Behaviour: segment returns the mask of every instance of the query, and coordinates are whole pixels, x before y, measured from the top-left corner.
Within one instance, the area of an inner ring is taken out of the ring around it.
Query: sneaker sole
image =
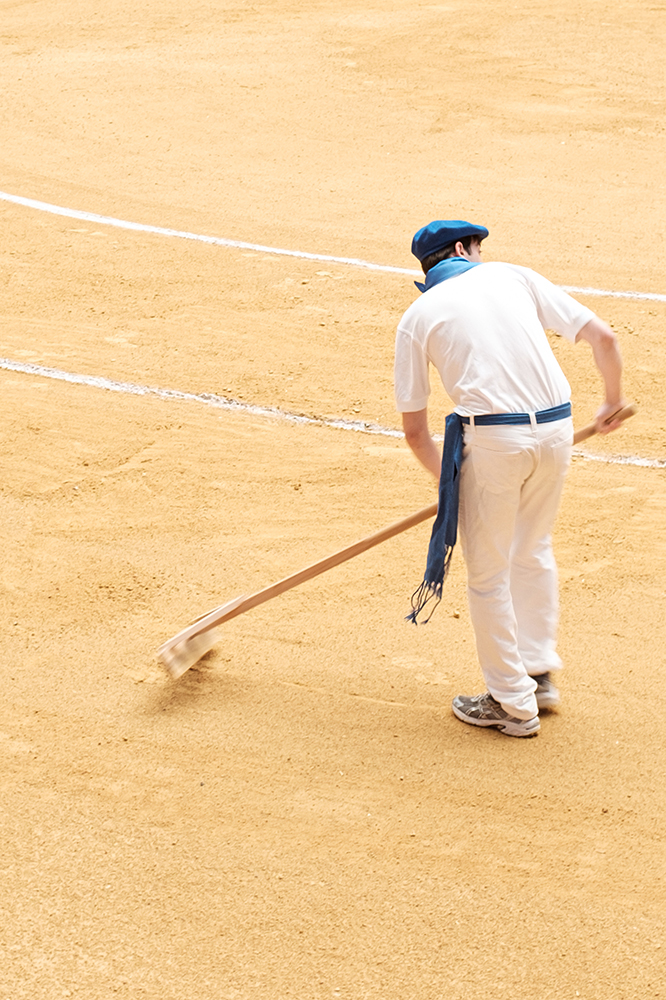
[[[519,725],[508,720],[491,720],[471,718],[453,704],[452,709],[454,714],[460,721],[474,726],[486,728],[495,728],[504,734],[509,736],[523,738],[531,738],[537,736],[540,730],[540,723],[538,717],[527,721],[525,725]]]

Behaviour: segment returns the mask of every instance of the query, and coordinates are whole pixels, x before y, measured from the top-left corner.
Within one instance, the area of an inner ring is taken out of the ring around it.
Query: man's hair
[[[443,260],[448,259],[454,255],[456,243],[461,242],[466,252],[470,254],[473,243],[480,244],[479,238],[475,235],[471,235],[455,241],[429,255],[422,260],[421,264],[424,274],[427,274],[430,269]]]

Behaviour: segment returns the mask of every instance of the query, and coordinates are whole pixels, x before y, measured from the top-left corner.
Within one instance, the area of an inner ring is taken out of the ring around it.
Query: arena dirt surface
[[[555,535],[562,582],[563,707],[544,717],[538,740],[521,741],[460,725],[449,712],[453,695],[481,691],[458,553],[444,602],[427,628],[409,628],[402,619],[422,573],[429,527],[420,527],[225,626],[219,646],[176,684],[155,663],[155,648],[188,621],[227,599],[261,587],[433,501],[433,488],[401,440],[286,422],[2,371],[2,602],[0,1000],[121,997],[157,1000],[515,1000],[629,1000],[666,995],[663,667],[666,559],[664,469],[574,459]],[[490,228],[483,256],[531,265],[562,285],[663,293],[664,4],[558,2],[405,4],[393,0],[227,3],[18,3],[0,1],[0,190],[76,209],[261,244],[411,267],[410,235],[431,217],[467,217]],[[411,278],[117,230],[2,202],[0,356],[68,371],[397,427],[391,384],[394,325],[415,294]],[[617,329],[627,364],[627,394],[642,410],[618,435],[586,444],[587,452],[665,459],[664,302],[580,296]],[[572,385],[577,426],[593,416],[600,390],[588,351],[552,340]],[[439,428],[448,405],[440,388],[432,403]]]

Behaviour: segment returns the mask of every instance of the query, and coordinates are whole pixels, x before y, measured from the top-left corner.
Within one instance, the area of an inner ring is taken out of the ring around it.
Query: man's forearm
[[[602,434],[617,428],[619,423],[610,419],[625,403],[621,387],[622,371],[622,361],[616,336],[608,325],[596,316],[579,331],[576,340],[585,339],[592,348],[594,360],[604,382],[605,400],[596,415],[597,431]]]
[[[622,373],[622,361],[616,339],[611,340],[605,339],[592,345],[594,360],[604,382],[606,402],[611,405],[622,401],[621,377]]]
[[[406,441],[412,452],[420,463],[439,481],[441,466],[441,454],[429,431],[426,410],[409,413],[403,413],[403,426]]]
[[[433,439],[429,435],[428,439],[415,443],[408,441],[410,447],[417,460],[439,481],[441,469],[441,456],[437,447]]]

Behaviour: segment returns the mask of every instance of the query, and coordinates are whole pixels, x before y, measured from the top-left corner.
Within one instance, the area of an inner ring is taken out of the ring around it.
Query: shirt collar
[[[430,288],[443,281],[463,273],[469,269],[478,265],[481,262],[473,262],[464,257],[452,257],[444,260],[438,263],[427,272],[425,279],[425,283],[415,282],[416,287],[422,292],[429,290]]]

